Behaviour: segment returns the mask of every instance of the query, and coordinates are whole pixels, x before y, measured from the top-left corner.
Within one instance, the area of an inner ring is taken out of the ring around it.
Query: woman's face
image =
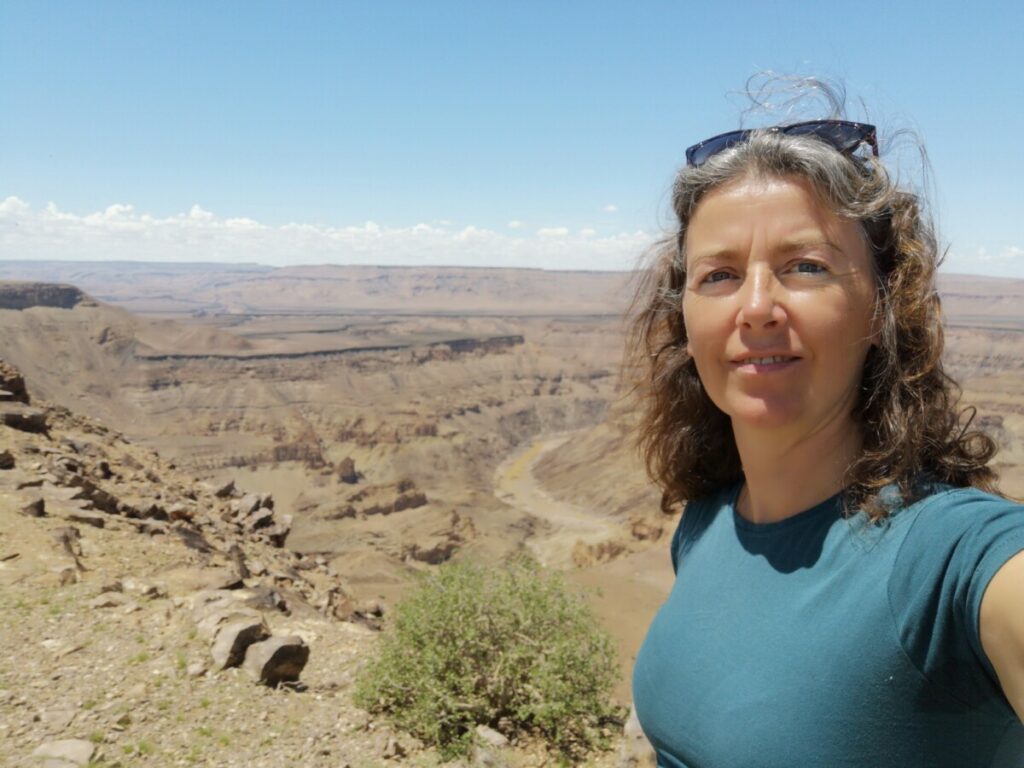
[[[855,430],[851,415],[857,396],[863,364],[875,333],[873,319],[875,292],[871,256],[858,223],[836,216],[807,183],[797,177],[765,178],[741,178],[706,195],[694,210],[685,239],[687,281],[682,304],[690,352],[709,397],[732,420],[734,429],[786,429],[799,438],[834,425],[843,430]]]

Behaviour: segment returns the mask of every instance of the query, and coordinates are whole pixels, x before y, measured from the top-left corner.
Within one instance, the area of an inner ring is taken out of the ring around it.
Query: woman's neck
[[[796,437],[772,432],[733,429],[743,468],[745,483],[737,503],[738,511],[744,518],[756,523],[777,522],[804,511],[832,496],[843,488],[847,469],[859,454],[863,437],[858,426],[851,421],[841,424],[829,425],[813,434]]]

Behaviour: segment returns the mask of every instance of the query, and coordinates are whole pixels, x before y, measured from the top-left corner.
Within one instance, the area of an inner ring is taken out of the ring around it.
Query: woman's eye
[[[800,262],[794,266],[794,271],[804,274],[819,274],[827,272],[827,268],[822,264],[815,262]]]
[[[703,278],[703,282],[708,283],[714,283],[723,281],[728,279],[731,277],[731,273],[725,270],[716,270],[718,271],[711,272]]]

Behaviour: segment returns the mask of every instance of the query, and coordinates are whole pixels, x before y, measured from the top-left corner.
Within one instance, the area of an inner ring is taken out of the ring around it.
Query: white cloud
[[[198,204],[194,204],[191,208],[188,215],[189,219],[195,221],[202,221],[206,222],[214,220],[214,216],[211,212],[203,210]],[[122,208],[126,208],[130,211],[132,206],[111,206],[111,208],[117,207]]]
[[[0,217],[13,217],[27,213],[31,207],[27,203],[14,196],[9,196],[0,203]]]
[[[992,250],[983,246],[977,246],[953,250],[948,254],[942,266],[942,271],[948,273],[976,274],[1024,279],[1024,248],[1012,245],[1006,245]]]
[[[519,229],[523,227],[524,223],[519,220],[512,220],[507,223],[507,227],[511,229]]]
[[[274,227],[246,217],[222,218],[196,204],[187,211],[161,218],[137,211],[132,205],[120,203],[92,213],[78,214],[61,211],[55,203],[37,209],[15,196],[0,200],[0,259],[11,259],[256,262],[275,266],[318,263],[399,265],[455,265],[540,267],[558,269],[630,269],[655,237],[646,231],[626,232],[598,237],[590,227],[571,234],[567,227],[542,227],[533,235],[514,234],[473,226],[446,230],[444,222],[421,223],[406,227],[391,227],[372,221],[346,226],[320,226],[297,221]]]
[[[609,203],[603,207],[602,211],[609,213],[614,213],[618,211],[617,205]]]
[[[569,232],[568,228],[564,227],[549,227],[545,228],[541,228],[537,230],[537,235],[543,238],[559,238],[567,236]]]
[[[240,230],[238,231],[247,230],[251,231],[254,230],[266,229],[266,227],[249,218],[242,217],[240,218],[230,218],[225,221],[225,226],[229,229]]]

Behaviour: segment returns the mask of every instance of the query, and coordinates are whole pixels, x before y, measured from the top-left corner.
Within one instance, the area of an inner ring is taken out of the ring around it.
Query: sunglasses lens
[[[820,122],[794,125],[784,129],[788,135],[806,135],[813,136],[828,143],[838,151],[843,152],[856,148],[860,143],[867,140],[869,133],[865,126],[852,123],[834,122]]]
[[[774,132],[781,132],[788,135],[811,136],[827,143],[838,151],[844,153],[854,150],[862,143],[869,143],[877,156],[878,150],[874,135],[875,128],[871,125],[835,120],[822,120],[765,129]],[[715,155],[735,145],[746,141],[751,134],[751,130],[739,130],[719,135],[691,147],[686,152],[687,163],[691,166],[699,166]]]
[[[700,166],[709,158],[729,148],[746,140],[749,134],[748,130],[739,130],[717,136],[689,148],[686,153],[687,162],[692,166]]]

